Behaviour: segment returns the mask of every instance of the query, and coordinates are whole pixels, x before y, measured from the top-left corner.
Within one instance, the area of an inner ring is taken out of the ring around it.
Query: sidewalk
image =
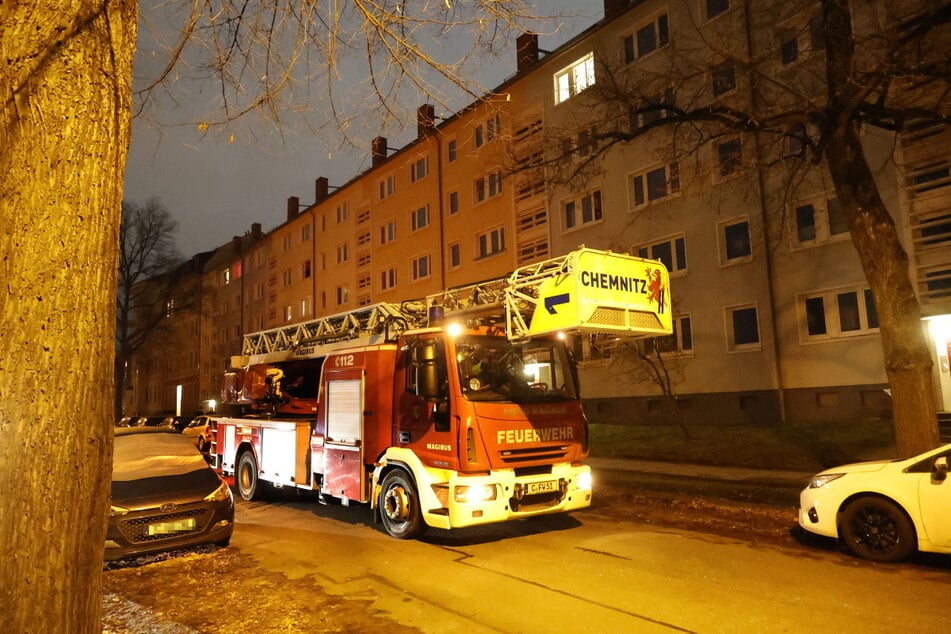
[[[773,483],[805,487],[815,473],[785,470],[774,470],[746,468],[661,462],[637,459],[605,458],[590,457],[585,461],[594,470],[612,470],[700,478],[716,480]]]

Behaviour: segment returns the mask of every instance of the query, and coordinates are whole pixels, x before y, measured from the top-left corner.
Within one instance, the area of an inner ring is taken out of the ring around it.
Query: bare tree
[[[659,390],[669,422],[678,426],[685,439],[692,439],[691,435],[680,408],[675,391],[676,385],[682,382],[684,377],[684,369],[677,357],[665,353],[676,352],[676,335],[665,337],[654,337],[622,342],[612,355],[612,363],[617,363],[619,367],[618,377],[622,377],[626,382],[645,383],[651,384]],[[669,345],[673,340],[673,350]]]
[[[580,131],[568,127],[550,141],[548,172],[556,182],[584,178],[601,169],[600,157],[616,145],[639,141],[652,151],[692,162],[697,173],[705,168],[702,149],[739,133],[751,138],[758,170],[782,165],[788,172],[782,195],[819,172],[831,181],[848,224],[848,229],[875,300],[892,397],[898,454],[908,457],[937,445],[938,437],[930,355],[921,323],[922,312],[909,271],[909,260],[875,178],[876,170],[862,137],[870,129],[890,135],[951,123],[951,60],[947,54],[951,32],[951,1],[912,0],[890,3],[871,0],[839,0],[767,2],[748,0],[715,4],[732,10],[707,26],[698,22],[691,2],[669,4],[683,24],[693,22],[692,30],[678,33],[678,40],[631,74],[609,59],[598,67],[598,82],[582,97],[602,112],[597,130],[584,130],[588,147],[583,161],[566,161],[576,150],[573,144]],[[778,74],[776,69],[778,56],[807,58]],[[790,32],[778,52],[770,42],[780,26]],[[749,158],[738,153],[724,158],[737,164]],[[783,201],[775,213],[785,213]],[[738,84],[746,89],[729,93]]]
[[[9,631],[99,632],[100,580],[111,468],[114,383],[107,378],[114,374],[115,300],[122,187],[132,112],[132,60],[137,47],[138,3],[134,0],[0,3],[2,116],[0,130],[0,259],[6,292],[0,296],[0,365],[6,376],[0,405],[0,499],[0,556],[6,567],[0,578],[0,620]],[[352,116],[382,107],[396,113],[398,100],[412,91],[412,111],[420,92],[447,104],[452,96],[434,87],[446,83],[477,92],[467,77],[479,75],[466,63],[492,52],[506,34],[529,28],[528,2],[485,0],[463,4],[444,0],[419,2],[268,3],[261,6],[208,0],[191,3],[163,3],[155,9],[174,12],[158,18],[173,42],[158,78],[141,91],[138,111],[149,113],[150,97],[161,94],[175,100],[178,72],[218,82],[220,116],[207,116],[204,125],[212,126],[253,110],[274,119],[298,111],[325,95],[329,100],[309,112],[311,128],[352,126]],[[453,56],[439,42],[458,42],[464,34],[474,46],[471,55]],[[310,91],[317,78],[323,78],[326,88]],[[187,5],[186,16],[173,14]]]
[[[177,225],[168,210],[158,198],[151,198],[144,204],[124,201],[122,205],[122,218],[120,227],[118,284],[116,298],[116,344],[115,377],[116,384],[115,415],[117,420],[122,414],[122,396],[127,386],[127,373],[128,363],[150,338],[162,334],[172,313],[194,309],[198,301],[197,287],[187,283],[179,269],[182,261],[174,241]]]

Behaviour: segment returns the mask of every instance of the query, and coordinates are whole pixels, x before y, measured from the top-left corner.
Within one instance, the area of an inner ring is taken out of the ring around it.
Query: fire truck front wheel
[[[258,470],[255,458],[251,451],[245,451],[239,458],[236,473],[236,481],[238,492],[244,500],[250,501],[261,499],[262,495],[262,488],[258,478]]]
[[[412,478],[404,470],[396,469],[387,473],[383,478],[378,505],[383,525],[388,534],[399,539],[413,539],[419,537],[425,532],[426,526],[422,519],[418,493]]]

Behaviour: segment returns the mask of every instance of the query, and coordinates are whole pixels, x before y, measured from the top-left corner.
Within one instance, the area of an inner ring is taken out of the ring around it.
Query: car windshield
[[[464,396],[470,401],[550,402],[562,401],[576,398],[576,391],[565,348],[561,343],[545,340],[531,341],[517,344],[498,337],[478,336],[460,336],[455,343],[456,356]]]
[[[200,490],[213,491],[221,483],[192,442],[178,434],[148,433],[143,434],[119,435],[115,437],[112,482],[112,499],[126,499],[150,496],[175,491]]]

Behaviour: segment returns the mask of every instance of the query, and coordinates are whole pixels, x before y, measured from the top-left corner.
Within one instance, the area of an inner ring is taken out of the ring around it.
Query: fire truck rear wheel
[[[236,482],[239,494],[245,500],[250,501],[261,499],[262,495],[261,486],[258,477],[258,470],[255,458],[251,451],[245,451],[239,458],[237,468],[237,473]]]
[[[412,478],[404,471],[397,469],[386,474],[383,478],[378,506],[384,527],[388,534],[399,539],[413,539],[419,537],[425,532],[426,526],[422,519],[418,493]]]

